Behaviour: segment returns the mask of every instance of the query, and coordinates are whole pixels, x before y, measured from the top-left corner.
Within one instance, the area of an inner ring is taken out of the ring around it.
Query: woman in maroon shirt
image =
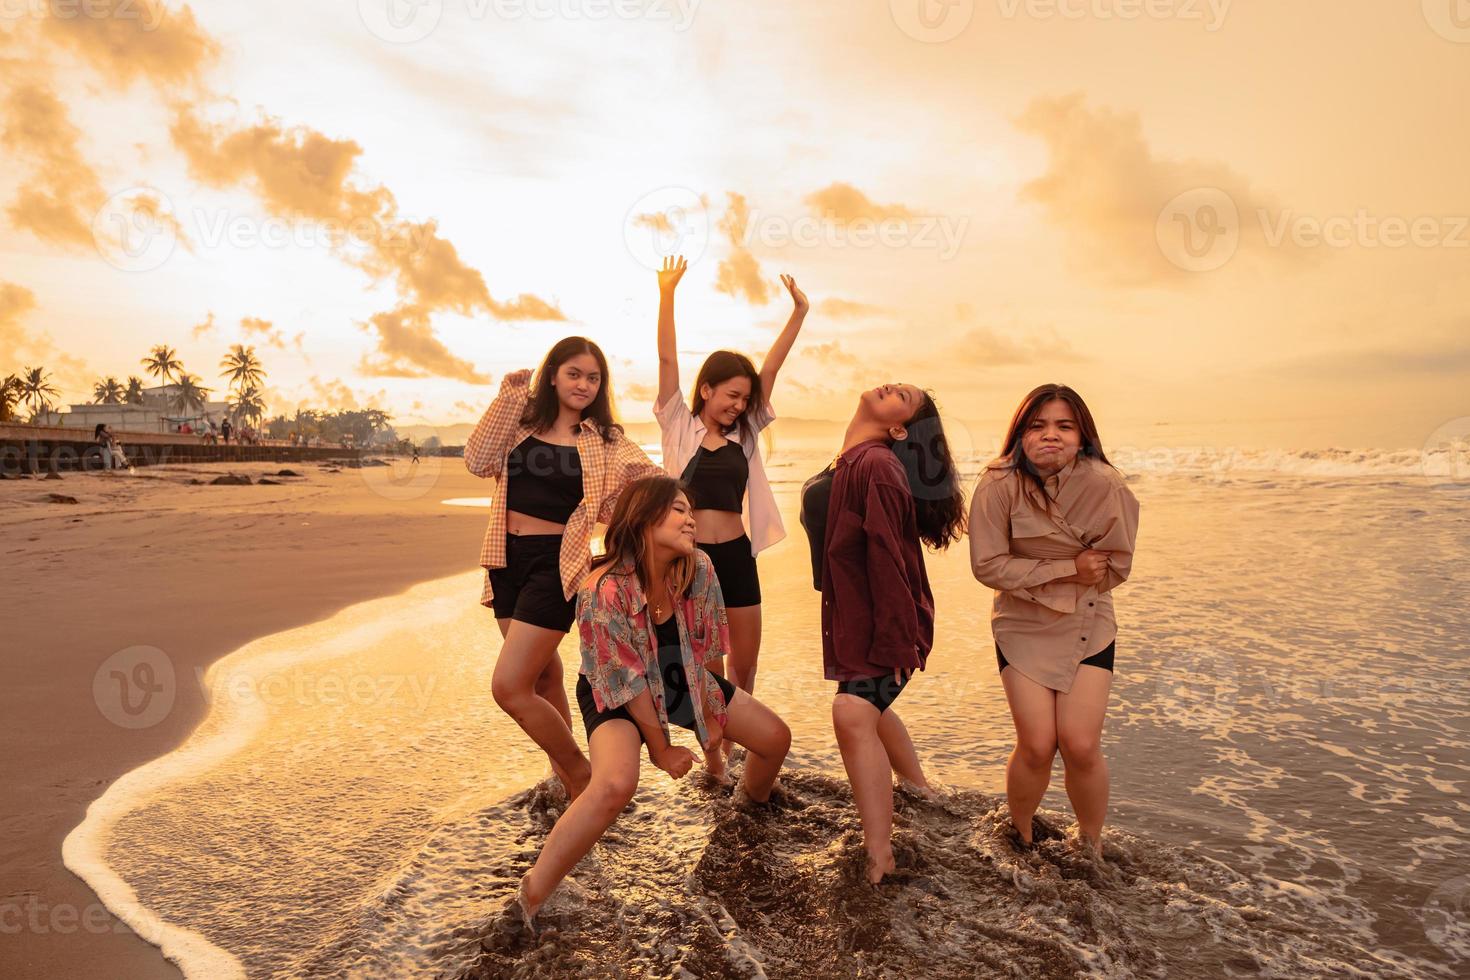
[[[933,396],[912,385],[890,384],[863,393],[835,463],[803,486],[801,519],[812,545],[815,583],[822,593],[824,676],[839,683],[832,710],[834,729],[863,827],[869,880],[875,884],[895,868],[892,846],[892,769],[909,788],[928,794],[929,787],[908,732],[891,705],[916,669],[923,669],[933,642],[934,606],[920,543],[942,550],[962,536],[966,522],[963,496]]]

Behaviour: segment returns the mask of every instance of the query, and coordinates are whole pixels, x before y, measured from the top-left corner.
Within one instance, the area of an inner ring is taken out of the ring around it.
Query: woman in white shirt
[[[658,275],[660,298],[658,329],[660,385],[654,410],[662,431],[663,463],[666,472],[685,481],[693,503],[698,547],[709,555],[724,594],[731,636],[729,679],[746,693],[753,693],[761,636],[761,595],[755,555],[785,538],[785,530],[764,467],[758,443],[758,434],[776,418],[769,397],[778,372],[799,333],[810,304],[790,275],[781,277],[795,304],[790,318],[758,371],[748,357],[725,349],[709,355],[699,371],[689,406],[681,398],[674,313],[674,293],[688,263],[682,258],[666,259]],[[724,666],[716,662],[712,669],[723,675]]]

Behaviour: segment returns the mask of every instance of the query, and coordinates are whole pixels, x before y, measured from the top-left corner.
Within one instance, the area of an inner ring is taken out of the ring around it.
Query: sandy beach
[[[0,768],[6,796],[0,814],[6,844],[0,858],[0,976],[179,976],[178,970],[107,911],[88,887],[61,865],[61,842],[113,779],[177,746],[206,712],[199,675],[213,661],[253,639],[322,619],[342,607],[475,567],[485,517],[481,510],[442,506],[443,498],[486,493],[487,484],[467,474],[458,459],[426,459],[413,471],[406,462],[356,469],[307,464],[250,464],[157,467],[131,474],[69,474],[62,480],[0,481],[0,538],[9,570],[0,681],[6,754]],[[173,675],[155,679],[158,699],[142,717],[120,714],[119,692],[108,685],[108,659],[139,646],[160,650]],[[209,485],[225,472],[278,480],[280,485]],[[51,493],[73,498],[75,503],[52,502]],[[286,467],[301,476],[271,476]]]

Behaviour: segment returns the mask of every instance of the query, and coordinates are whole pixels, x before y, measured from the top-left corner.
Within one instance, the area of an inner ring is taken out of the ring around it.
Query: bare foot
[[[897,781],[897,788],[901,791],[928,801],[936,800],[939,796],[938,792],[926,783],[921,786],[901,777]]]
[[[520,881],[516,897],[516,903],[520,910],[526,929],[534,934],[536,930],[534,922],[534,918],[544,903],[545,896],[533,899],[528,889],[528,881],[531,872],[527,872]]]
[[[875,885],[880,883],[885,875],[895,871],[896,864],[891,847],[875,855],[872,851],[868,854],[866,870],[869,883]]]

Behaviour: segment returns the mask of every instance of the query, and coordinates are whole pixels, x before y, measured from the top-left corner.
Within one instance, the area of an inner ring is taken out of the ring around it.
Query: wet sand
[[[415,583],[475,568],[485,512],[440,505],[444,496],[485,494],[488,483],[468,475],[459,459],[425,459],[414,472],[401,462],[388,467],[338,470],[317,464],[219,464],[159,467],[128,474],[67,474],[64,479],[0,481],[0,536],[8,577],[0,668],[0,717],[7,749],[0,766],[5,801],[0,806],[0,976],[177,977],[180,972],[105,909],[91,890],[61,864],[61,841],[83,818],[86,808],[117,777],[175,748],[205,714],[199,676],[210,663],[253,639],[314,622],[350,604],[399,592]],[[174,675],[154,679],[167,710],[129,719],[104,678],[98,695],[93,682],[113,655],[137,646],[158,648]],[[190,485],[231,471],[258,479],[286,467],[301,473],[274,486]],[[50,502],[52,493],[75,497],[76,504]]]

